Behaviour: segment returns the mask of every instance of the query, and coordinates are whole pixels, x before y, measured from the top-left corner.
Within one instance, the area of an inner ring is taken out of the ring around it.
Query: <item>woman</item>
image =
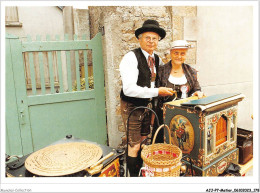
[[[172,43],[170,52],[171,60],[164,65],[160,66],[158,73],[158,79],[156,83],[156,87],[162,87],[160,86],[166,87],[173,88],[173,90],[177,91],[177,96],[176,100],[186,98],[192,96],[198,96],[198,98],[203,98],[203,92],[201,92],[201,88],[197,79],[197,71],[193,68],[184,62],[186,58],[187,52],[191,47],[191,46],[187,41],[183,40],[177,40]],[[162,112],[163,103],[171,101],[174,99],[175,95],[168,97],[159,97],[158,99],[157,106],[155,110],[159,118],[160,126],[163,122],[163,110]],[[156,142],[163,142],[163,132],[159,132]],[[155,121],[155,127],[157,124],[155,119]]]

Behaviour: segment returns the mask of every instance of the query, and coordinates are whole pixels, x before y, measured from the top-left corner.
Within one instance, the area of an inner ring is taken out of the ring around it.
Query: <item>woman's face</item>
[[[183,62],[184,64],[184,62],[186,58],[186,54],[188,49],[172,49],[170,52],[172,62],[177,65],[181,65]]]

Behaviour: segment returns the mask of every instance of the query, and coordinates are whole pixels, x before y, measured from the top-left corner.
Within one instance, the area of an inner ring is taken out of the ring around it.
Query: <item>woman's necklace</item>
[[[182,66],[181,65],[177,65],[173,63],[172,63],[172,70],[170,70],[174,73],[172,74],[178,74],[176,73],[182,72]],[[174,66],[176,69],[173,68]]]
[[[173,68],[173,73],[176,73],[181,72],[182,68],[175,70]]]

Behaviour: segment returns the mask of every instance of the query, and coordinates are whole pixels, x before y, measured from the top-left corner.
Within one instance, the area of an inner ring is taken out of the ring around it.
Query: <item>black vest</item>
[[[136,48],[138,49],[131,50],[134,52],[138,62],[138,66],[137,67],[139,71],[139,73],[137,81],[137,85],[142,87],[146,87],[150,88],[151,86],[151,72],[146,59],[143,53],[142,52],[141,48]],[[126,96],[123,92],[123,90],[122,88],[120,95],[122,100],[133,103],[136,106],[148,106],[146,105],[150,102],[150,98],[138,98]],[[155,80],[156,82],[158,78],[157,73],[158,75],[159,59],[158,55],[154,54],[155,60],[156,76],[156,80]]]

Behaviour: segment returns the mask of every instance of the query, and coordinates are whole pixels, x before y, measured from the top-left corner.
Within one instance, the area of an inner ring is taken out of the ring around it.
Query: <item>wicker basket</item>
[[[151,145],[145,146],[143,148],[141,152],[141,156],[143,160],[144,164],[144,166],[142,169],[143,175],[147,177],[176,177],[180,175],[180,168],[181,164],[182,152],[180,148],[172,144],[159,143],[156,144],[154,143],[158,133],[161,128],[166,127],[168,131],[170,143],[172,142],[169,127],[166,125],[161,125],[157,130],[155,134]]]

